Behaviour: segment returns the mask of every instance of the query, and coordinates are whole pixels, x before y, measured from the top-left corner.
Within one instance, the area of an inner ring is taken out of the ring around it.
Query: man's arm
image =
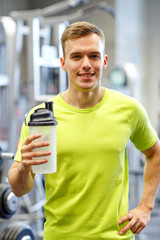
[[[131,228],[132,232],[137,234],[141,232],[145,226],[146,226],[150,219],[151,212],[153,208],[156,195],[160,182],[160,143],[158,139],[155,144],[150,148],[142,152],[146,155],[146,160],[144,170],[144,181],[143,192],[142,196],[141,201],[138,207],[130,211],[127,215],[123,217],[119,220],[119,224],[129,221],[126,226],[122,229],[120,230],[119,234],[122,235]]]
[[[32,171],[32,165],[42,164],[47,162],[48,161],[45,157],[51,154],[51,152],[49,151],[32,151],[37,148],[44,147],[49,145],[49,141],[33,141],[37,139],[42,136],[39,134],[35,134],[30,136],[29,136],[24,143],[21,150],[21,160],[20,162],[16,161],[14,162],[9,171],[8,176],[9,182],[12,190],[15,195],[19,197],[29,192],[30,192],[33,187],[34,180],[34,176],[35,176]],[[35,157],[44,157],[44,159],[32,159]]]
[[[16,161],[15,161],[11,167],[9,171],[8,176],[9,182],[12,190],[17,197],[20,197],[25,194],[31,191],[31,190],[33,186],[34,179],[34,175],[31,171],[25,170],[20,162]]]

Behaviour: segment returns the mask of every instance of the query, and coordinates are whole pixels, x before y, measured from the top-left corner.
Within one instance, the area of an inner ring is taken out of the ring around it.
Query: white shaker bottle
[[[49,141],[51,145],[44,147],[40,148],[36,148],[34,151],[51,151],[51,155],[42,157],[35,157],[35,159],[46,158],[48,159],[48,162],[43,164],[36,165],[32,165],[33,173],[37,173],[44,174],[53,173],[57,171],[57,149],[56,132],[56,128],[57,122],[53,112],[53,102],[45,102],[45,108],[42,108],[36,109],[34,113],[30,115],[30,120],[28,123],[30,134],[41,133],[42,135],[41,137],[34,141],[44,140],[45,141]]]

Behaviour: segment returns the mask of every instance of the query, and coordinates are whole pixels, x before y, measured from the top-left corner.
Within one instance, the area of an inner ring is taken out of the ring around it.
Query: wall
[[[159,26],[160,20],[160,16],[159,12],[160,6],[160,2],[159,0],[155,0],[153,1],[147,1],[146,22],[146,32],[147,32],[146,36],[147,42],[145,50],[146,69],[146,77],[145,88],[146,92],[145,97],[145,101],[152,121],[157,130],[160,130],[160,118],[158,118],[158,116],[160,112],[160,30]]]
[[[139,80],[140,100],[145,107],[148,113],[150,119],[155,129],[158,130],[159,123],[158,114],[160,110],[159,106],[160,100],[160,93],[159,89],[160,81],[159,61],[160,51],[160,31],[158,26],[160,21],[159,8],[160,10],[160,0],[154,0],[151,1],[147,0],[133,0],[116,0],[116,9],[118,16],[116,23],[116,54],[115,61],[117,65],[122,65],[128,62],[135,64],[139,76]]]

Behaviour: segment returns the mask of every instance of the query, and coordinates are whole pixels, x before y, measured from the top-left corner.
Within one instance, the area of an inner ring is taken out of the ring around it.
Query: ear
[[[61,56],[60,60],[62,68],[64,71],[67,71],[65,61],[66,60],[62,57]]]
[[[106,54],[104,58],[103,69],[107,69],[106,68],[108,64],[108,56]]]

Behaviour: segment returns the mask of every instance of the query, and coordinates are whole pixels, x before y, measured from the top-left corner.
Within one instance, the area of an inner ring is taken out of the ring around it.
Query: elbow
[[[11,190],[15,196],[19,198],[23,196],[24,195],[20,190],[19,192],[19,188],[18,190],[16,186],[16,188],[11,184],[13,183],[9,182]]]
[[[19,198],[28,193],[30,191],[24,191],[20,188],[21,189],[16,188],[18,187],[14,188],[15,187],[10,185],[11,187],[11,189],[15,196]]]
[[[23,194],[19,192],[15,191],[11,188],[11,189],[15,196],[19,198],[23,196],[25,194]]]
[[[12,191],[17,197],[21,197],[26,194],[28,193],[32,190],[34,181],[34,175],[33,177],[31,171],[26,174],[20,172],[17,166],[17,162],[15,167],[15,163],[13,167],[11,167],[8,173],[8,180]]]

